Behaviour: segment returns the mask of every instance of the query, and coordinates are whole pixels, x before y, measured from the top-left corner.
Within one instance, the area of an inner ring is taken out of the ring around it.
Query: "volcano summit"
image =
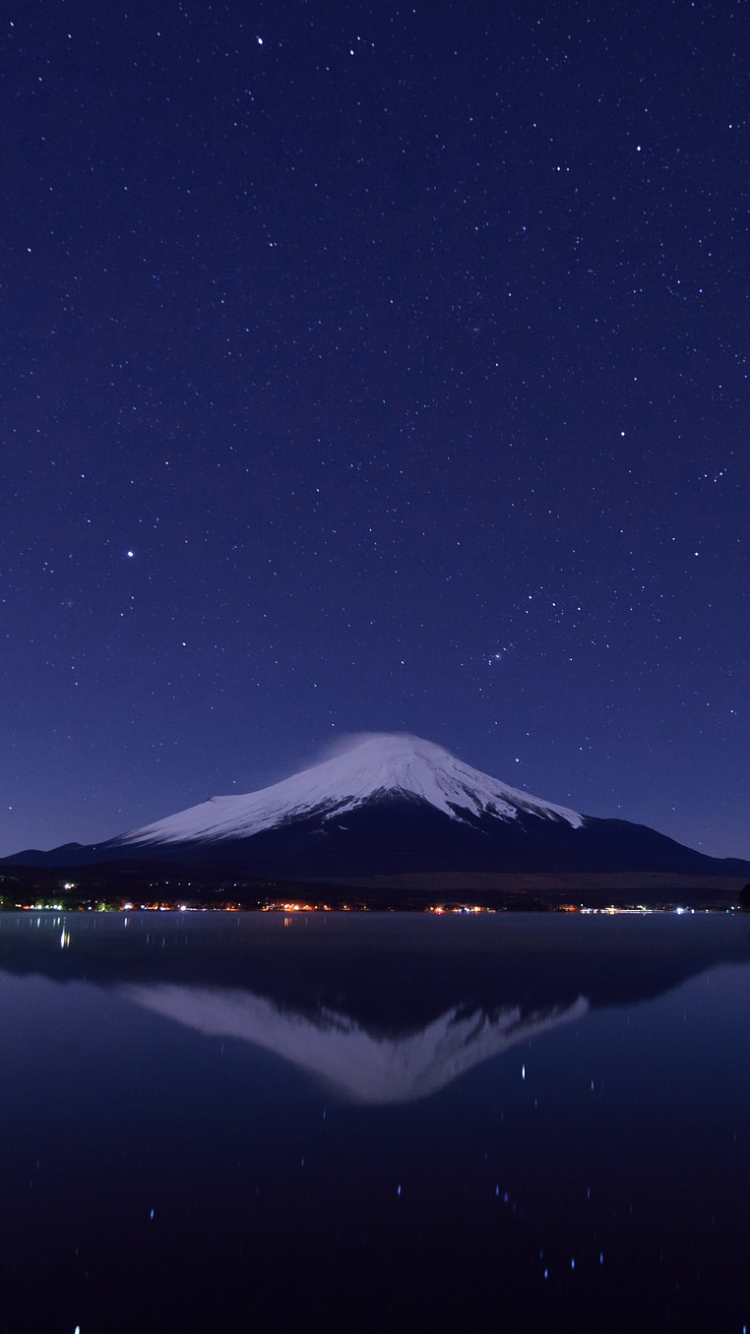
[[[250,794],[214,798],[171,817],[121,836],[116,842],[122,845],[178,843],[189,841],[248,839],[264,831],[315,818],[322,822],[321,831],[331,833],[339,818],[365,807],[397,802],[410,802],[413,814],[421,806],[440,812],[451,821],[466,824],[487,815],[501,821],[517,820],[523,812],[542,819],[563,820],[575,829],[583,823],[580,814],[530,796],[468,766],[440,746],[407,734],[375,734],[362,737],[353,748],[275,785]]]

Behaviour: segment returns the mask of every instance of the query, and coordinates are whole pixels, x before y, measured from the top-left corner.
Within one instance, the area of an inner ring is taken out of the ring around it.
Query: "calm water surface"
[[[438,1319],[459,1329],[517,1331],[750,1331],[750,919],[741,915],[632,917],[499,916],[472,918],[262,914],[0,915],[0,1330],[9,1334],[103,1334],[198,1331],[414,1330]]]

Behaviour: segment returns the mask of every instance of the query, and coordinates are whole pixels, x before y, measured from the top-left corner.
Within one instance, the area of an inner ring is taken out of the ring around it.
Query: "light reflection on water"
[[[431,1320],[514,1330],[741,1329],[750,1316],[744,1261],[750,1194],[750,922],[741,916],[645,919],[337,917],[284,921],[246,916],[159,917],[122,916],[0,915],[0,1206],[6,1233],[0,1331],[55,1330],[291,1329],[324,1320],[330,1328],[410,1329]]]

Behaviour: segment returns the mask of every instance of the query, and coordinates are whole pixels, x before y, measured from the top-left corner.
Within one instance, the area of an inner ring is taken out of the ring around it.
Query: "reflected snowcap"
[[[585,1015],[589,1005],[582,995],[571,1004],[525,1013],[518,1007],[508,1007],[492,1013],[455,1006],[416,1032],[389,1037],[372,1032],[344,1014],[323,1007],[314,1016],[282,1008],[267,999],[246,990],[134,984],[119,989],[130,1001],[210,1036],[238,1038],[278,1054],[323,1081],[345,1099],[364,1104],[406,1103],[427,1097],[445,1087],[473,1067],[508,1050],[516,1044]]]

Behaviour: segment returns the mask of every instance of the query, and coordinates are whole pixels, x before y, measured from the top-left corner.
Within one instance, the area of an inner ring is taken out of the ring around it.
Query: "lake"
[[[750,1325],[750,914],[632,916],[166,913],[0,914],[0,1211],[2,1215],[0,1330],[9,1334],[102,1334],[199,1331],[415,1330],[433,1322],[473,1331],[741,1331]]]

